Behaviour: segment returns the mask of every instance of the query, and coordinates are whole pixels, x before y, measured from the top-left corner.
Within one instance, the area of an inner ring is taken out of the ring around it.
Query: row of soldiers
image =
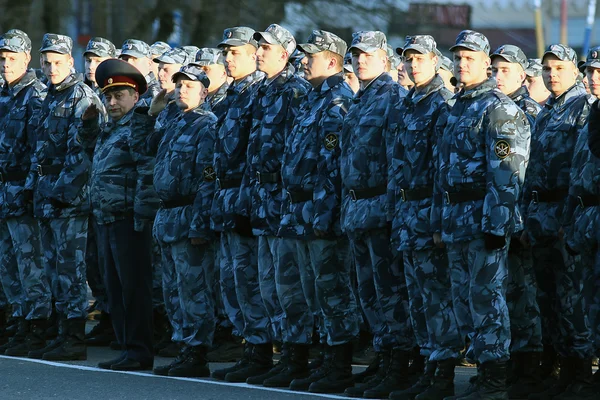
[[[182,349],[171,365],[153,368],[156,375],[211,377],[207,362],[219,311],[225,315],[236,335],[244,338],[244,353],[235,366],[211,372],[215,379],[369,398],[416,399],[591,399],[598,395],[598,377],[592,378],[592,357],[600,345],[596,256],[597,162],[588,145],[588,117],[595,97],[600,95],[600,49],[593,48],[582,68],[592,95],[587,94],[579,75],[575,51],[561,44],[549,46],[536,70],[517,46],[503,45],[491,54],[487,37],[475,31],[462,31],[451,49],[454,61],[445,63],[431,35],[410,36],[396,54],[403,56],[395,74],[385,35],[378,31],[355,32],[350,47],[335,34],[317,29],[299,46],[290,32],[275,23],[260,33],[244,26],[227,29],[216,49],[171,49],[157,57],[159,84],[153,78],[150,46],[138,40],[126,40],[117,61],[112,43],[99,37],[88,44],[86,65],[99,64],[89,76],[90,87],[73,71],[72,40],[63,35],[45,34],[40,52],[47,89],[29,68],[31,42],[25,33],[14,29],[1,36],[0,64],[5,82],[0,98],[0,173],[3,247],[14,250],[15,263],[3,263],[3,287],[8,298],[16,298],[22,339],[9,344],[4,353],[58,361],[85,358],[86,249],[89,232],[95,232],[113,326],[122,354],[98,367],[116,370],[152,369],[152,240],[160,246],[162,291],[173,339]],[[351,374],[352,343],[360,330],[361,317],[372,332],[376,359],[363,374]],[[466,393],[454,396],[454,368],[468,337],[467,358],[477,363],[477,373]],[[58,338],[46,343],[42,331],[54,298],[60,325]],[[540,78],[550,94],[542,109],[529,95],[525,82],[538,90]],[[308,357],[315,329],[323,346],[322,358],[309,366]],[[302,78],[289,61],[296,48],[302,52]],[[273,363],[274,341],[283,342],[281,361]],[[444,68],[453,70],[454,84],[442,79]],[[343,60],[349,49],[351,64]]]

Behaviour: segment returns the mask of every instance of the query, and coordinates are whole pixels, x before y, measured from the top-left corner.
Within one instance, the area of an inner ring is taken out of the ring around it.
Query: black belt
[[[217,188],[220,190],[228,189],[233,188],[238,188],[241,186],[242,180],[240,179],[223,179],[217,178],[216,182],[217,184]]]
[[[417,201],[426,199],[432,197],[433,193],[433,187],[428,187],[422,186],[424,187],[419,187],[412,189],[406,189],[408,190],[402,189],[400,190],[400,194],[402,201]]]
[[[309,201],[313,199],[313,192],[311,191],[306,191],[299,190],[295,191],[286,191],[289,199],[291,203],[296,204],[294,203],[299,203]]]
[[[471,201],[483,200],[485,197],[486,191],[482,189],[464,189],[459,192],[450,193],[446,191],[444,194],[445,200],[447,204],[453,204]]]
[[[191,196],[187,196],[176,199],[163,201],[164,200],[160,200],[160,207],[164,209],[169,209],[191,205],[194,203],[195,199],[195,195],[189,195]]]
[[[585,195],[577,196],[577,197],[579,204],[582,208],[591,207],[600,205],[600,196],[587,194],[589,195]]]
[[[61,170],[62,172],[63,166],[61,165],[44,165],[38,164],[37,167],[37,172],[40,177],[48,175],[55,175],[60,174]]]
[[[381,185],[379,186],[370,188],[358,189],[351,189],[348,193],[352,200],[355,201],[362,199],[372,198],[377,196],[387,194],[387,185]]]
[[[533,203],[543,203],[560,202],[566,199],[568,195],[568,190],[564,189],[558,189],[553,191],[542,191],[534,190],[531,192],[532,196]]]
[[[28,172],[18,171],[14,171],[12,172],[0,172],[0,182],[4,183],[8,182],[25,180],[28,176]]]
[[[268,183],[277,183],[281,181],[281,176],[280,172],[270,173],[265,173],[257,172],[256,174],[256,178],[259,184]]]

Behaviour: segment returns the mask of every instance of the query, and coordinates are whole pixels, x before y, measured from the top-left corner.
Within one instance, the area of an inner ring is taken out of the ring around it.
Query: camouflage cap
[[[321,30],[313,30],[306,43],[299,44],[298,47],[302,52],[311,54],[323,51],[330,51],[343,57],[346,53],[347,49],[347,43],[342,39],[336,35],[330,32]]]
[[[114,44],[108,40],[100,37],[95,37],[90,39],[83,54],[84,56],[89,53],[98,57],[107,57],[114,58],[116,55],[116,48]]]
[[[440,52],[436,50],[436,54],[438,57],[438,63],[437,67],[442,69],[453,73],[453,63],[451,59],[445,56]]]
[[[397,53],[403,55],[406,51],[410,50],[414,50],[422,54],[428,54],[436,51],[437,47],[437,44],[433,37],[429,35],[416,35],[414,36],[408,36],[404,45],[404,47],[401,53]]]
[[[200,66],[192,64],[180,67],[182,68],[172,76],[172,81],[176,82],[178,78],[182,78],[194,81],[198,81],[202,83],[206,89],[210,86],[210,81],[206,74]]]
[[[489,57],[493,60],[496,57],[500,57],[510,63],[516,63],[522,66],[524,70],[528,67],[529,62],[524,52],[517,46],[508,44],[501,46],[493,52],[493,54]]]
[[[40,53],[49,52],[55,52],[61,54],[71,54],[73,46],[73,40],[69,36],[57,34],[47,33],[43,36],[42,45],[40,49]]]
[[[529,62],[528,66],[525,71],[527,76],[534,77],[538,77],[542,75],[542,68],[541,59],[536,58],[534,59],[530,59],[528,60]]]
[[[371,53],[377,50],[381,49],[387,51],[387,39],[384,33],[379,31],[361,31],[353,33],[352,43],[349,50],[352,51],[352,49],[357,49],[367,53]]]
[[[257,42],[253,36],[256,31],[254,29],[247,27],[234,27],[225,29],[223,35],[223,40],[219,43],[217,47],[230,46],[236,47],[245,45],[250,44],[255,47],[258,47]]]
[[[32,48],[32,44],[30,39],[26,33],[20,30],[16,29],[11,29],[0,37],[0,50],[10,51],[17,53],[25,52],[29,53]]]
[[[188,55],[190,62],[193,62],[196,58],[197,53],[200,51],[200,48],[196,46],[189,45],[187,46],[183,46],[182,49],[186,51]]]
[[[167,43],[163,41],[157,41],[150,46],[150,50],[152,55],[161,55],[168,51],[172,49],[172,47]]]
[[[150,46],[145,42],[141,40],[133,39],[128,39],[123,42],[121,50],[121,55],[118,57],[129,56],[139,58],[145,58],[143,57],[151,58],[152,54],[151,53]]]
[[[296,42],[291,32],[277,24],[272,24],[263,32],[255,32],[253,37],[257,42],[262,39],[269,44],[275,44],[280,45],[291,55],[294,51],[296,47]]]
[[[386,52],[392,69],[397,69],[398,65],[403,61],[402,57],[395,54],[394,50],[390,45],[386,45]]]
[[[448,49],[452,52],[460,48],[464,48],[473,51],[479,51],[483,52],[488,55],[490,50],[490,45],[488,40],[486,36],[478,32],[471,30],[464,30],[460,32],[456,39],[455,45]]]
[[[347,52],[344,58],[344,69],[345,71],[354,73],[354,71],[352,63],[352,54]]]
[[[586,67],[596,68],[600,68],[600,46],[595,47],[591,48],[584,63],[580,66],[580,71],[584,72]]]
[[[157,63],[172,64],[179,64],[184,65],[188,64],[191,60],[188,53],[184,49],[180,48],[173,48],[160,55],[152,60]]]
[[[552,55],[556,56],[559,60],[564,61],[568,61],[572,62],[577,66],[577,56],[575,51],[571,47],[561,44],[553,44],[548,46],[542,57],[542,64],[544,59],[547,55]]]
[[[224,59],[223,54],[221,49],[215,48],[202,48],[196,55],[195,59],[194,64],[201,66],[205,66],[217,64],[224,65]]]

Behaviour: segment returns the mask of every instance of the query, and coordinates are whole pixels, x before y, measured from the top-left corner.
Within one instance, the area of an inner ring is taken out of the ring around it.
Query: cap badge
[[[112,84],[113,82],[113,78],[109,78],[107,82],[109,83],[107,84]]]

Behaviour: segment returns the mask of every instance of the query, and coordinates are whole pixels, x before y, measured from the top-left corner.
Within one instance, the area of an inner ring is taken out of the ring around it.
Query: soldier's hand
[[[327,236],[327,233],[328,232],[317,229],[314,229],[314,232],[317,237],[322,238]]]
[[[149,115],[154,116],[155,116],[161,112],[166,106],[168,102],[166,97],[167,93],[167,89],[163,89],[152,99],[149,110]]]
[[[523,246],[523,247],[528,248],[532,245],[531,244],[527,231],[523,231],[523,232],[520,237],[520,241]]]
[[[445,246],[445,245],[442,240],[442,237],[440,233],[437,232],[433,234],[433,238],[435,246],[439,248],[444,248]]]
[[[81,117],[82,121],[87,121],[97,119],[100,113],[99,110],[95,104],[91,104],[84,112]]]
[[[191,238],[191,244],[195,246],[199,246],[207,244],[209,242],[205,239],[201,238]]]

